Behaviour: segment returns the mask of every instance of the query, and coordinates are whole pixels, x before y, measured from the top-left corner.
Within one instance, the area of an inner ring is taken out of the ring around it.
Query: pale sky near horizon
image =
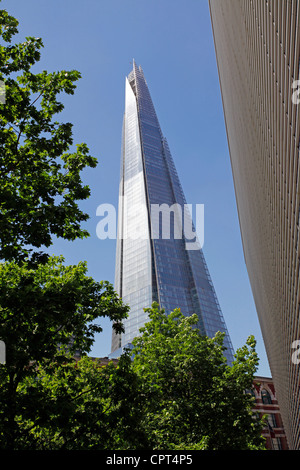
[[[35,70],[78,70],[83,74],[74,95],[63,98],[65,109],[58,119],[74,123],[74,144],[86,141],[91,153],[99,159],[98,168],[84,172],[84,181],[91,186],[92,196],[80,206],[91,215],[86,225],[91,235],[88,239],[74,242],[55,241],[51,252],[64,255],[68,265],[86,259],[90,275],[99,281],[104,279],[114,283],[115,240],[99,240],[96,235],[97,218],[96,209],[100,204],[107,203],[117,207],[120,166],[122,119],[124,110],[125,77],[131,70],[133,58],[143,69],[164,135],[167,139],[187,201],[191,204],[205,204],[205,232],[204,253],[233,345],[235,349],[243,346],[249,335],[255,335],[260,363],[257,375],[270,376],[269,368],[244,259],[226,134],[208,4],[208,0],[189,0],[185,2],[177,0],[51,0],[3,0],[0,5],[20,21],[18,41],[24,41],[26,36],[42,37],[44,44],[41,60]],[[107,356],[110,351],[111,325],[108,320],[102,319],[103,332],[97,336],[92,352],[97,357]]]

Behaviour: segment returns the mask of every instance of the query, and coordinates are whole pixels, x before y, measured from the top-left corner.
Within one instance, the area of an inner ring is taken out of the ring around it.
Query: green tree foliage
[[[124,355],[116,366],[112,362],[104,366],[96,359],[84,357],[77,362],[71,359],[63,363],[53,361],[49,362],[45,361],[43,366],[37,364],[35,375],[27,375],[18,388],[16,404],[16,425],[14,445],[14,449],[21,450],[75,450],[132,449],[145,438],[142,434],[139,424],[141,415],[136,375],[132,372],[131,361],[129,355]],[[6,449],[7,437],[3,427],[0,439],[0,446]]]
[[[20,449],[93,449],[122,450],[131,449],[166,450],[256,450],[265,448],[261,433],[264,422],[252,413],[253,398],[245,391],[251,388],[258,361],[253,337],[249,338],[245,346],[237,351],[235,360],[232,366],[227,365],[224,355],[223,334],[218,334],[213,338],[201,336],[195,327],[197,316],[185,318],[178,309],[168,316],[155,304],[148,311],[150,319],[134,342],[134,350],[122,355],[117,365],[100,366],[99,361],[84,357],[78,363],[59,351],[51,358],[45,357],[35,363],[20,379],[14,392],[14,428],[8,421],[5,408],[11,393],[9,371],[4,365],[0,366],[2,381],[7,386],[1,388],[0,412],[5,419],[1,421],[0,447]]]
[[[37,71],[37,65],[43,45],[41,38],[27,37],[23,43],[13,44],[12,39],[18,32],[18,21],[4,10],[0,10],[0,82],[5,84],[5,99],[0,102],[0,338],[6,344],[6,363],[0,365],[0,447],[13,449],[29,442],[22,440],[20,434],[29,409],[35,406],[27,385],[30,381],[40,383],[40,372],[47,363],[72,365],[65,352],[72,355],[77,350],[84,354],[90,350],[95,333],[102,331],[97,322],[98,317],[108,317],[113,323],[116,332],[122,332],[122,321],[127,314],[128,308],[124,306],[108,282],[96,282],[87,275],[86,263],[65,267],[63,257],[49,257],[45,249],[51,245],[54,237],[61,237],[67,240],[74,240],[88,235],[81,225],[89,217],[78,207],[78,201],[89,198],[90,190],[81,179],[82,169],[96,167],[97,160],[90,156],[86,143],[79,144],[73,152],[72,124],[58,122],[55,116],[65,108],[59,98],[60,94],[73,94],[80,73],[74,70],[57,72]],[[43,392],[34,394],[37,406],[43,402]],[[53,403],[45,399],[44,406],[49,403],[49,412]],[[61,423],[64,415],[62,407]]]
[[[80,74],[77,70],[55,72],[49,73],[44,70],[38,73],[33,73],[33,68],[40,59],[40,51],[43,46],[41,38],[27,37],[23,43],[11,44],[13,36],[18,32],[18,21],[4,10],[0,10],[0,36],[5,44],[0,46],[0,80],[5,83],[5,104],[0,104],[0,259],[13,260],[26,259],[30,254],[35,260],[39,255],[37,249],[51,246],[53,235],[69,240],[86,237],[89,233],[81,227],[81,222],[88,220],[88,215],[81,211],[77,202],[88,198],[90,193],[89,187],[83,184],[80,174],[85,167],[96,167],[97,159],[90,156],[86,143],[78,144],[75,151],[70,150],[73,143],[71,123],[62,123],[55,120],[55,115],[61,112],[65,106],[57,99],[60,93],[73,94]]]
[[[154,304],[151,309],[147,309],[150,320],[141,331],[141,335],[134,340],[133,367],[139,378],[144,398],[143,426],[154,449],[180,449],[239,450],[264,448],[264,442],[261,436],[262,421],[254,418],[251,408],[253,403],[250,395],[244,392],[252,387],[254,375],[258,364],[254,338],[250,337],[244,347],[237,351],[233,365],[228,365],[224,356],[223,334],[219,333],[213,338],[200,335],[196,328],[197,316],[186,317],[177,309],[168,316]]]
[[[96,282],[87,275],[87,266],[83,262],[73,266],[64,266],[62,258],[52,257],[47,262],[31,268],[27,263],[6,262],[0,265],[0,335],[6,346],[6,363],[0,366],[0,410],[3,439],[11,449],[15,444],[18,433],[18,405],[19,387],[30,378],[35,380],[39,369],[49,362],[68,363],[69,359],[65,352],[74,356],[78,351],[82,354],[88,353],[93,343],[95,333],[101,332],[102,328],[97,322],[98,318],[108,316],[113,322],[116,333],[123,331],[122,320],[128,311],[116,294],[108,282]],[[26,399],[31,403],[31,396],[29,392]],[[25,409],[25,395],[23,395],[23,405]]]

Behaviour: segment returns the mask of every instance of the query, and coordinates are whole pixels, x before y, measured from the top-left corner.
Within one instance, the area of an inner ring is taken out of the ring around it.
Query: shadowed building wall
[[[245,259],[271,370],[290,449],[300,449],[300,407],[299,366],[292,361],[294,341],[300,340],[299,297],[299,140],[300,124],[295,81],[299,79],[300,23],[300,0],[209,0],[222,97]]]

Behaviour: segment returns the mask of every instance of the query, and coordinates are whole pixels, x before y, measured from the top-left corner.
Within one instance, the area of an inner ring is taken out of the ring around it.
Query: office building
[[[300,449],[300,380],[298,359],[296,354],[300,339],[299,240],[300,207],[299,160],[300,109],[299,100],[300,0],[209,0],[210,9],[223,106],[245,259],[260,324],[289,447],[291,449]]]
[[[176,308],[180,308],[183,314],[188,316],[194,313],[198,315],[198,327],[202,335],[213,337],[217,331],[225,332],[226,357],[230,363],[233,359],[233,348],[202,251],[200,240],[195,235],[191,208],[187,205],[166,139],[162,133],[156,113],[142,69],[133,62],[133,69],[125,81],[125,109],[123,127],[120,183],[119,190],[118,233],[116,259],[115,289],[126,304],[130,306],[130,316],[124,321],[125,333],[121,335],[112,334],[112,351],[110,357],[117,357],[124,346],[128,346],[148,319],[144,309],[156,301],[167,314]]]

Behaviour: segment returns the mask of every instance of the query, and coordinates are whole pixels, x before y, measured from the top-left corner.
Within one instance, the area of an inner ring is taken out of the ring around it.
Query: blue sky
[[[41,60],[36,67],[36,71],[79,70],[82,76],[74,96],[62,97],[65,107],[58,119],[74,124],[74,144],[86,142],[92,155],[98,158],[98,168],[84,172],[83,179],[91,188],[92,196],[80,206],[91,215],[86,225],[91,235],[88,239],[74,242],[55,241],[51,251],[56,254],[63,254],[69,265],[85,259],[88,264],[89,274],[99,281],[103,279],[114,282],[115,240],[99,240],[96,235],[96,226],[100,219],[96,215],[97,206],[106,202],[117,206],[121,146],[121,133],[124,102],[125,76],[130,72],[133,58],[143,69],[163,132],[168,141],[187,201],[191,204],[205,204],[205,234],[204,253],[229,332],[235,349],[244,345],[248,336],[254,334],[261,363],[257,375],[271,376],[244,260],[230,163],[208,5],[208,0],[69,0],[3,0],[0,5],[20,21],[18,41],[28,36],[42,37],[44,44]],[[111,323],[102,319],[103,332],[97,336],[92,354],[99,357],[106,356],[110,353]]]

